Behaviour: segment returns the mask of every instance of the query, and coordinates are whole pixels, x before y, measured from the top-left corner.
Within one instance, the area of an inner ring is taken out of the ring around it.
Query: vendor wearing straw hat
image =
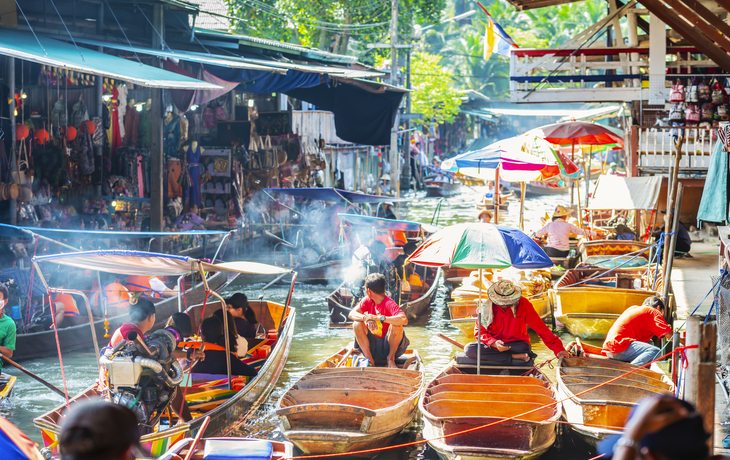
[[[559,204],[555,210],[551,221],[534,234],[538,237],[547,236],[547,243],[543,249],[549,257],[568,257],[569,253],[569,238],[571,234],[588,236],[589,232],[582,229],[566,221],[566,218],[574,211]],[[597,233],[593,231],[589,231],[592,237],[596,237]]]
[[[522,296],[522,289],[508,280],[500,280],[489,288],[487,293],[488,299],[482,314],[481,329],[478,323],[475,327],[475,337],[480,339],[480,343],[472,342],[465,346],[464,351],[467,356],[473,359],[477,358],[477,345],[481,346],[481,359],[503,365],[518,365],[532,362],[538,356],[532,352],[527,326],[537,333],[548,348],[554,352],[557,357],[568,357],[561,340],[547,327],[528,300]]]
[[[486,223],[491,223],[492,218],[493,216],[491,212],[485,209],[479,213],[477,217],[479,221],[479,222]]]

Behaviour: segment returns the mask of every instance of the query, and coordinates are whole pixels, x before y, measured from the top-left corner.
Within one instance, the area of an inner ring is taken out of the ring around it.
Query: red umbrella
[[[577,144],[592,145],[597,145],[618,144],[623,147],[624,143],[623,138],[604,126],[597,124],[572,120],[572,121],[547,125],[530,131],[554,144],[561,145],[573,145]]]

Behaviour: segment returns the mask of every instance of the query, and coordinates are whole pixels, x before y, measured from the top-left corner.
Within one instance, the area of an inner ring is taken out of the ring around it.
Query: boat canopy
[[[66,266],[125,275],[158,276],[180,276],[201,270],[218,272],[223,271],[249,274],[278,275],[290,273],[295,273],[293,270],[255,262],[229,262],[217,264],[211,264],[198,259],[183,256],[139,251],[115,250],[98,250],[81,252],[39,256],[33,258],[33,262],[51,262]]]
[[[35,234],[54,239],[120,239],[143,238],[150,238],[168,236],[190,236],[194,235],[205,236],[225,235],[229,232],[217,230],[193,230],[185,232],[141,232],[85,230],[55,229],[28,227],[21,227],[5,224],[0,224],[0,236],[14,238],[27,238],[31,237]]]
[[[611,175],[600,175],[593,196],[588,206],[588,210],[651,210],[656,207],[662,180],[661,176],[635,177],[623,177]]]
[[[381,196],[358,193],[332,188],[310,187],[312,188],[267,188],[266,191],[276,193],[302,198],[332,202],[343,202],[347,201],[358,204],[373,203],[381,203],[407,201],[406,199],[387,196]]]
[[[388,230],[414,232],[419,232],[422,230],[426,233],[434,233],[439,227],[427,224],[422,224],[417,222],[397,220],[361,215],[339,213],[338,217],[344,221],[357,225],[373,227],[379,230]]]

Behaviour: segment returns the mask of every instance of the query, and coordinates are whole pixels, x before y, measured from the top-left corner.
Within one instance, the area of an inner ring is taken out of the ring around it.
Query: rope
[[[625,373],[592,387],[574,394],[571,396],[510,417],[499,420],[483,425],[429,439],[425,439],[397,445],[351,452],[301,456],[283,457],[286,460],[347,456],[360,456],[360,454],[372,453],[412,446],[428,443],[430,441],[449,438],[476,431],[508,422],[542,410],[548,408],[553,407],[566,401],[603,387],[637,372],[658,361],[678,352],[682,352],[685,350],[699,348],[698,344],[689,346],[679,347],[656,360],[652,361]],[[628,368],[630,366],[619,366]],[[591,359],[589,358],[580,358],[583,359]]]
[[[66,402],[66,407],[69,408],[69,396],[65,374],[60,343],[57,327],[55,315],[55,310],[53,301],[51,299],[50,303],[53,325],[57,347],[61,371],[64,390]],[[50,292],[49,295],[50,298]]]
[[[134,4],[147,21],[153,29],[160,39],[162,45],[167,48],[170,52],[174,54],[174,51],[169,47],[161,34],[156,28],[152,22],[149,19],[144,12],[142,8],[141,9],[135,0]],[[179,15],[177,19],[180,19]]]
[[[124,36],[132,50],[133,53],[135,57],[141,66],[143,65],[143,64],[137,54],[135,49],[128,38],[125,32],[112,9],[107,0],[104,0],[104,2],[107,6],[112,14],[120,30]]]
[[[58,10],[53,0],[50,0],[65,29],[67,33],[71,39],[77,51],[80,55],[82,59],[82,62],[85,62],[85,59],[80,49],[76,43],[68,28]]]
[[[29,22],[18,1],[19,0],[15,0],[15,2],[22,15],[40,47],[43,51],[44,52],[44,56],[47,57],[48,55],[47,51],[45,49],[42,45],[35,32]]]

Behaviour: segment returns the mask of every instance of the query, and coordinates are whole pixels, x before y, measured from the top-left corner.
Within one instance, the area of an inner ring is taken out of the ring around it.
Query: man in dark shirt
[[[225,339],[223,331],[223,324],[217,317],[213,316],[205,319],[201,326],[201,334],[204,342],[205,350],[205,360],[199,362],[193,367],[192,372],[195,373],[214,374],[219,375],[227,374],[227,367],[225,343]],[[231,371],[231,375],[238,375],[253,376],[257,375],[257,371],[251,366],[242,362],[235,353],[230,353]]]

